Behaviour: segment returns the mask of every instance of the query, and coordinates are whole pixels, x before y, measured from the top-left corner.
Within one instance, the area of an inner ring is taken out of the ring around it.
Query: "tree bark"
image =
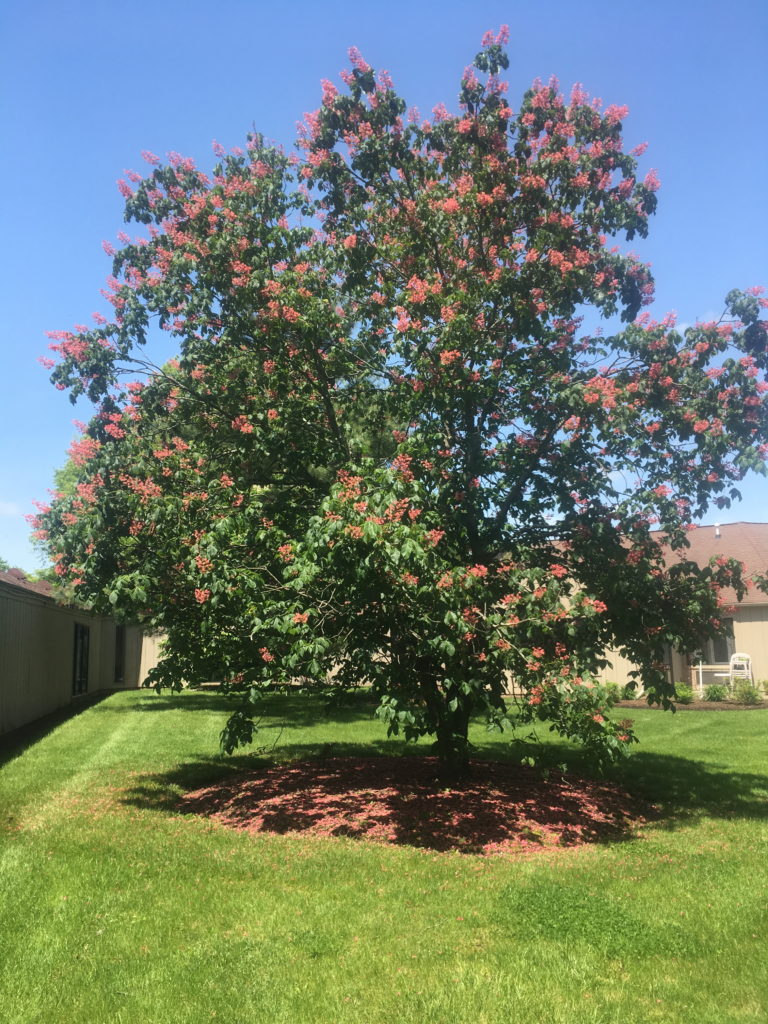
[[[473,701],[467,695],[459,693],[452,697],[439,685],[440,667],[429,659],[416,656],[414,660],[419,689],[427,706],[429,723],[436,736],[435,748],[439,762],[438,773],[440,782],[445,786],[459,785],[469,777],[470,771],[468,730]],[[453,699],[457,701],[455,709],[450,708]]]
[[[469,752],[468,730],[470,715],[470,702],[460,702],[455,711],[445,708],[437,726],[437,740],[436,745],[439,762],[439,777],[442,784],[449,786],[460,785],[470,777],[471,771]]]

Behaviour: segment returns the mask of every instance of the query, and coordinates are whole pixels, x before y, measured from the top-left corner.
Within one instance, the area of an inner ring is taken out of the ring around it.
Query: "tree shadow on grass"
[[[95,710],[100,713],[123,715],[154,713],[164,711],[205,712],[216,711],[227,712],[232,710],[231,701],[223,694],[201,691],[184,691],[180,694],[158,694],[149,689],[138,691],[138,697],[129,703],[114,705],[108,705]]]
[[[598,775],[587,751],[577,746],[541,743],[538,747],[512,743],[508,746],[509,756],[516,760],[533,750],[538,764],[548,771],[554,765],[564,764],[568,773],[581,777],[609,779],[626,791],[656,809],[655,820],[664,827],[674,828],[691,820],[706,816],[763,820],[768,818],[768,774],[740,772],[725,764],[657,753],[640,748],[603,775]],[[497,756],[493,746],[481,750],[481,756]]]
[[[200,754],[196,760],[184,762],[167,772],[141,775],[134,786],[124,794],[124,802],[133,805],[173,813],[187,813],[181,802],[187,794],[196,790],[221,785],[238,785],[244,780],[263,776],[277,764],[288,764],[294,760],[311,760],[320,765],[330,757],[370,758],[399,756],[414,749],[403,742],[383,740],[364,743],[342,742],[297,745],[281,745],[279,762],[270,751],[257,747],[248,753],[229,755]]]
[[[726,765],[698,761],[677,756],[640,751],[633,754],[617,776],[624,788],[655,804],[659,811],[659,824],[663,827],[673,829],[705,816],[723,819],[768,820],[768,774],[762,774],[734,771]]]
[[[371,720],[378,702],[366,690],[348,695],[342,703],[333,703],[320,694],[297,694],[266,691],[251,709],[255,719],[263,716],[269,719],[269,725],[279,728],[303,729],[317,726],[318,722],[352,723],[356,721]],[[243,694],[222,692],[218,690],[189,688],[177,693],[156,693],[149,689],[143,691],[137,700],[118,706],[108,706],[98,710],[113,714],[141,714],[168,711],[200,712],[213,711],[229,714],[243,704]]]
[[[117,691],[113,690],[106,690],[79,697],[72,703],[1,736],[0,737],[0,767],[17,758],[64,723],[90,709],[97,710],[99,705]]]
[[[726,766],[644,751],[636,752],[608,778],[598,778],[586,752],[570,745],[542,743],[540,747],[478,740],[473,779],[459,790],[446,791],[438,782],[428,742],[416,746],[385,738],[364,742],[281,742],[278,748],[265,746],[233,757],[201,756],[164,774],[144,775],[124,796],[125,803],[168,813],[206,815],[242,831],[337,835],[444,850],[487,852],[513,848],[518,851],[595,842],[632,840],[642,819],[671,830],[704,817],[758,819],[768,818],[768,776],[733,771]],[[320,697],[301,694],[267,693],[258,709],[266,717],[261,738],[289,727],[291,739],[324,721],[343,723],[370,721],[376,704],[368,692],[354,693],[346,706],[328,707]],[[150,695],[124,706],[124,711],[169,710],[231,711],[231,698],[215,691],[193,691],[180,695]],[[522,768],[521,757],[535,752],[537,768]]]
[[[437,779],[437,761],[427,753],[414,756],[414,747],[388,740],[364,744],[346,743],[280,746],[280,762],[263,754],[199,758],[162,774],[145,776],[123,795],[127,804],[174,814],[198,815],[214,819],[240,832],[337,836],[443,851],[454,850],[466,853],[523,853],[595,843],[632,841],[645,821],[670,830],[705,817],[755,819],[768,818],[768,776],[735,772],[722,767],[680,757],[650,753],[637,753],[612,781],[597,780],[580,771],[541,771],[503,760],[475,759],[472,778],[460,788],[445,790]],[[560,750],[558,755],[577,767],[581,752]]]

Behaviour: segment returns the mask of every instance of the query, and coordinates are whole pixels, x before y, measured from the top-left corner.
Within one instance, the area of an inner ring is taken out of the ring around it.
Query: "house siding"
[[[753,677],[755,681],[768,680],[768,605],[751,604],[737,607],[732,614],[735,651],[748,654],[752,660]],[[610,661],[600,674],[601,682],[617,682],[621,687],[631,680],[630,672],[638,666],[614,650],[608,650],[605,655]],[[699,678],[697,664],[689,664],[688,659],[677,651],[672,651],[668,661],[672,681],[686,682],[698,689]],[[723,675],[730,667],[724,664],[705,665],[702,672],[703,685],[724,682]]]
[[[115,647],[116,625],[111,619],[89,615],[75,608],[58,604],[52,598],[26,590],[0,580],[0,735],[15,729],[78,700],[72,695],[75,623],[89,627],[89,645],[87,693],[138,686],[158,658],[154,645],[144,652],[144,639],[138,629],[130,627],[126,630],[125,669],[122,683],[115,683]]]
[[[164,637],[160,635],[143,635],[139,634],[137,638],[139,643],[136,649],[136,671],[140,680],[144,680],[151,669],[157,665],[161,658],[161,647]]]
[[[734,558],[742,563],[746,577],[768,572],[768,523],[738,522],[711,526],[699,526],[688,535],[689,547],[685,549],[684,557],[705,568],[712,559],[722,556]],[[733,619],[733,650],[751,656],[754,681],[768,680],[768,601],[764,593],[753,585],[740,600],[733,590],[724,590],[721,594],[726,616]],[[678,651],[671,651],[667,658],[671,681],[688,682],[698,689],[700,678],[698,667]],[[630,680],[630,672],[638,667],[613,649],[605,652],[609,663],[599,676],[603,682],[613,681],[623,686]],[[728,663],[703,664],[700,680],[704,686],[712,682],[723,683]],[[670,561],[684,555],[668,552]]]
[[[753,675],[756,680],[768,680],[768,605],[752,605],[739,608],[734,615],[734,626],[735,648],[737,652],[749,654],[752,658],[753,668]]]

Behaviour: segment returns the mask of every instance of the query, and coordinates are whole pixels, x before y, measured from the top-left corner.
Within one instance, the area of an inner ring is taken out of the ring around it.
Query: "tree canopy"
[[[650,268],[620,244],[644,236],[656,205],[657,175],[637,172],[643,145],[628,152],[622,139],[626,108],[593,102],[579,85],[565,98],[556,81],[533,83],[515,112],[507,99],[505,33],[489,34],[461,81],[458,114],[438,105],[428,119],[407,108],[386,73],[376,74],[355,49],[341,87],[323,81],[321,107],[305,119],[296,153],[288,155],[251,133],[243,150],[223,151],[210,176],[178,153],[121,183],[127,219],[147,228],[139,238],[122,237],[106,292],[113,315],[53,336],[55,386],[93,399],[98,411],[71,449],[78,481],[42,512],[38,526],[62,576],[91,604],[166,633],[166,653],[153,682],[216,678],[253,696],[263,684],[300,679],[311,687],[371,685],[388,728],[409,738],[433,734],[447,775],[466,771],[468,717],[481,712],[499,729],[542,719],[604,758],[632,743],[631,728],[610,720],[595,677],[608,646],[634,660],[649,698],[667,704],[674,691],[663,666],[669,646],[691,651],[720,627],[719,589],[728,584],[743,593],[742,568],[729,560],[702,570],[685,557],[687,529],[712,506],[728,507],[746,470],[763,470],[766,448],[766,329],[760,290],[730,292],[722,319],[677,330],[672,316],[657,322],[641,309],[654,299]],[[144,354],[156,324],[177,341],[178,358],[158,368]],[[248,707],[235,714],[223,739],[230,749],[253,734]]]

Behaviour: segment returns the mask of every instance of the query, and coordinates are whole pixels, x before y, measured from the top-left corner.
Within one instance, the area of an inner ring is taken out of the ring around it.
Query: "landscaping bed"
[[[695,699],[688,704],[676,703],[675,707],[677,711],[697,710],[716,711],[727,711],[764,710],[768,709],[768,703],[764,700],[759,704],[749,704],[732,701],[707,701]],[[645,700],[640,699],[636,700],[622,700],[615,704],[615,708],[663,710],[659,705],[649,705]]]
[[[442,788],[437,779],[437,760],[432,757],[380,757],[336,758],[275,765],[257,774],[225,781],[184,795],[179,805],[181,811],[208,816],[238,831],[353,838],[381,843],[485,855],[528,855],[548,849],[579,846],[589,842],[628,838],[651,811],[618,787],[561,773],[547,773],[521,765],[474,761],[470,778],[458,788]]]

